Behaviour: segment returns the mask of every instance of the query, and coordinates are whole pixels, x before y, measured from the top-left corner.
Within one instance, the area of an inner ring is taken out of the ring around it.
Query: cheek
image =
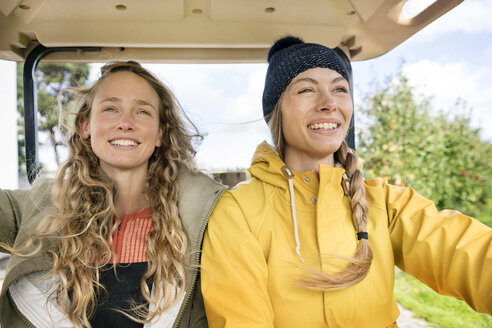
[[[153,140],[156,142],[156,146],[160,146],[161,138],[162,140],[162,135],[161,130],[156,122],[147,122],[142,128],[142,129],[146,134],[146,138],[149,140]]]
[[[341,106],[342,113],[346,119],[350,121],[351,118],[353,113],[353,104],[351,100],[352,99],[347,99],[343,104],[342,108]]]
[[[91,126],[91,134],[93,138],[95,137],[99,137],[105,133],[106,128],[104,123],[102,122],[97,122]]]
[[[286,101],[282,108],[282,114],[283,118],[288,118],[288,123],[294,123],[298,125],[302,122],[308,113],[312,110],[314,105],[315,105],[315,101],[312,99],[295,98],[290,100]]]
[[[299,119],[294,115],[293,115],[292,111],[288,111],[290,115],[282,115],[282,130],[283,136],[286,142],[288,143],[292,143],[296,138],[295,136],[299,134]]]
[[[106,143],[110,133],[111,129],[105,121],[100,119],[98,120],[93,120],[94,124],[91,125],[91,145],[94,151],[95,150],[96,150]]]
[[[290,106],[284,111],[282,111],[282,119],[283,123],[293,126],[298,126],[303,120],[306,114],[306,111],[302,105],[291,102],[291,106]]]

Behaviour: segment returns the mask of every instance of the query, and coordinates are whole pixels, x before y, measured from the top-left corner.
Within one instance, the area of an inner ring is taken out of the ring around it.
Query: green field
[[[477,219],[492,228],[492,200],[490,200],[487,205],[484,211],[481,212],[477,217]]]
[[[492,316],[485,314],[477,313],[468,306],[465,302],[449,297],[440,295],[413,277],[400,271],[396,273],[395,290],[395,295],[398,302],[404,307],[414,312],[415,316],[421,318],[426,319],[432,326],[444,328],[492,328]]]

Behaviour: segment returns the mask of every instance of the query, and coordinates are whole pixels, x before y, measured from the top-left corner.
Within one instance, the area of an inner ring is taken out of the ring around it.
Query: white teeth
[[[337,128],[338,125],[339,124],[331,122],[329,123],[324,122],[326,123],[317,123],[309,125],[308,124],[308,128],[315,130],[320,129],[326,130],[333,129]]]
[[[113,145],[124,146],[135,146],[139,145],[134,141],[125,139],[116,139],[118,140],[113,140],[109,142]]]

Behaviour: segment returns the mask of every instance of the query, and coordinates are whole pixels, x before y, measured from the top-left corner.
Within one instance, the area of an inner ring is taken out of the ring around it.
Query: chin
[[[341,142],[340,144],[325,146],[327,147],[323,147],[321,153],[325,156],[333,155],[340,147],[341,146]]]

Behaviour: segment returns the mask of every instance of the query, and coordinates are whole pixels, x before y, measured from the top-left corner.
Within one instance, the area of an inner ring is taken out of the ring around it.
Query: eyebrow
[[[310,83],[318,84],[318,81],[314,79],[307,77],[305,78],[300,78],[293,81],[292,84],[294,84],[300,82],[312,82]]]
[[[319,80],[312,79],[314,78],[306,77],[304,78],[300,78],[296,80],[295,80],[291,83],[293,84],[304,81],[306,82],[310,82],[316,84],[320,83],[317,81]],[[340,81],[345,80],[346,82],[346,80],[343,76],[339,76],[335,78],[330,82],[332,83],[336,83]]]
[[[119,102],[123,101],[119,98],[117,97],[109,97],[100,101],[99,104],[103,103],[104,102]],[[139,100],[136,101],[137,104],[142,105],[146,105],[152,107],[155,111],[155,107],[150,103],[144,100],[139,99]]]
[[[156,108],[150,103],[146,101],[142,100],[138,99],[140,100],[135,101],[137,102],[137,104],[150,106],[151,107],[154,109]]]

